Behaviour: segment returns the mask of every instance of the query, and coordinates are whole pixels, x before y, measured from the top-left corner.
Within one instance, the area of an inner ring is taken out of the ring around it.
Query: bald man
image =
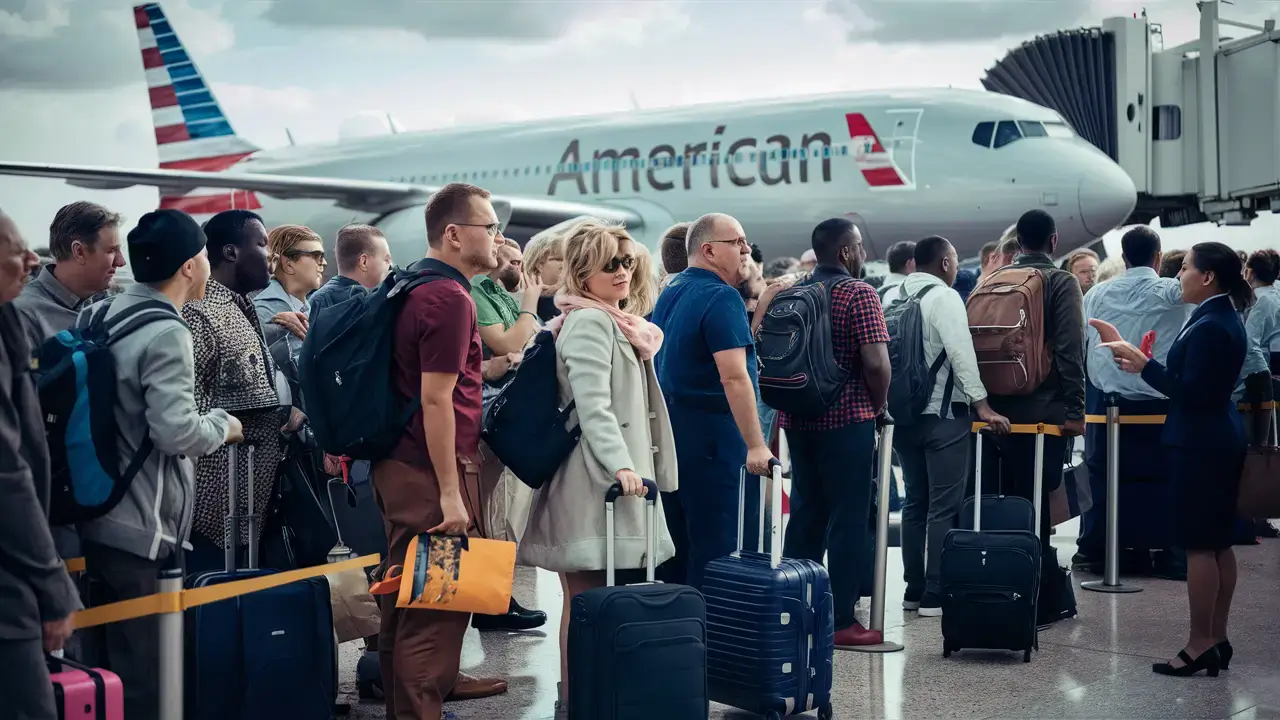
[[[659,299],[651,319],[664,331],[664,344],[657,358],[657,374],[668,405],[676,441],[681,482],[679,496],[687,532],[688,549],[677,547],[678,555],[686,550],[687,584],[700,588],[705,564],[736,551],[740,468],[746,463],[749,473],[765,475],[773,458],[763,435],[756,404],[757,365],[754,344],[745,305],[738,289],[750,270],[750,248],[740,222],[726,214],[710,214],[697,219],[687,231],[688,268],[673,279]]]

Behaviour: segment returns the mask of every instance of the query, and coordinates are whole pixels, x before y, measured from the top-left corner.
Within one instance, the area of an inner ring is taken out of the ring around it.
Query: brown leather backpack
[[[1046,276],[1043,271],[1034,267],[1010,265],[995,271],[980,281],[967,300],[966,307],[970,331],[978,362],[981,380],[990,395],[1028,395],[1035,391],[1049,375],[1052,365],[1052,353],[1047,340],[1045,309]]]

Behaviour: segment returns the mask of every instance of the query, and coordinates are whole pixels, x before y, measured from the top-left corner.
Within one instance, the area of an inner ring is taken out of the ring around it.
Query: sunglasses
[[[624,268],[628,270],[633,270],[636,263],[636,259],[632,254],[619,257],[614,257],[607,261],[603,268],[604,272],[609,273],[617,272],[619,268]]]
[[[326,254],[324,250],[315,250],[309,251],[295,250],[285,251],[284,255],[289,258],[295,260],[301,257],[307,256],[310,257],[317,262],[319,262],[325,259]]]

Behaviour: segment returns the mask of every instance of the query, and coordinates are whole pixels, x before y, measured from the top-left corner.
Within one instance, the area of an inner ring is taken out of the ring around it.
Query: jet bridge
[[[1249,225],[1259,212],[1280,212],[1280,35],[1271,19],[1260,27],[1220,18],[1218,0],[1200,2],[1200,38],[1165,49],[1162,27],[1143,15],[1105,19],[1101,27],[1069,30],[1041,36],[1013,50],[991,68],[982,82],[986,89],[1026,99],[1059,112],[1079,134],[1119,163],[1133,180],[1140,197],[1130,222],[1146,223],[1158,216],[1164,228],[1207,221],[1231,225]],[[1240,39],[1220,38],[1221,25],[1241,28],[1255,33]]]

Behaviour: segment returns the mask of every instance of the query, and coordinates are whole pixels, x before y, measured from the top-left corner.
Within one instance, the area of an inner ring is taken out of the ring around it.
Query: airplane
[[[962,258],[975,255],[1029,208],[1043,208],[1056,218],[1060,253],[1090,243],[1126,220],[1137,203],[1134,183],[1116,163],[1077,134],[1059,113],[1012,96],[976,90],[910,89],[628,111],[614,114],[385,135],[263,150],[238,135],[157,2],[133,8],[155,129],[160,168],[144,169],[0,161],[0,174],[64,179],[73,186],[97,189],[156,186],[161,208],[179,208],[201,219],[234,207],[258,211],[268,224],[303,223],[328,239],[344,224],[358,222],[379,226],[388,237],[395,262],[405,265],[425,252],[424,203],[445,182],[469,182],[491,190],[506,235],[523,243],[538,231],[585,213],[625,224],[634,237],[652,249],[668,226],[712,211],[734,215],[769,258],[803,253],[815,224],[830,217],[848,217],[860,228],[869,259],[882,259],[891,244],[937,234],[950,238]]]

